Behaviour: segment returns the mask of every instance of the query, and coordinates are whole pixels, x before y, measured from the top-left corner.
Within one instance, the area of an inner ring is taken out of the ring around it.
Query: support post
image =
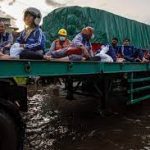
[[[109,98],[108,100],[109,96],[109,79],[105,77],[104,76],[104,81],[103,90],[103,94],[101,102],[101,109],[103,110],[107,109],[108,103]]]
[[[130,81],[131,79],[130,86],[130,92],[131,90],[130,97],[130,101],[133,100],[133,91],[132,93],[133,89],[133,71],[130,76]]]
[[[74,98],[73,93],[73,78],[70,76],[66,78],[66,86],[67,94],[66,99],[71,100],[75,99]]]

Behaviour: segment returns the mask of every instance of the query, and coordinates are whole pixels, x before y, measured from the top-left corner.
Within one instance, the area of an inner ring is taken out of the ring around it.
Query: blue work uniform
[[[16,42],[20,44],[24,44],[24,49],[33,51],[44,50],[45,46],[45,38],[43,33],[40,27],[38,25],[30,34],[26,39],[26,33],[24,29],[22,32],[21,32],[19,37],[18,37]]]
[[[45,37],[40,27],[38,25],[30,34],[27,38],[26,35],[26,30],[23,30],[20,35],[20,36],[17,40],[16,42],[20,44],[24,44],[24,49],[20,54],[20,58],[23,59],[43,59],[44,50],[45,46]]]
[[[127,46],[121,45],[123,46],[120,46],[118,53],[118,54],[122,55],[125,60],[133,62],[135,61],[135,59],[139,57],[142,58],[142,53],[139,53],[139,49],[138,49],[133,46]]]
[[[9,43],[10,45],[13,44],[13,37],[11,33],[5,32],[2,34],[0,34],[0,50],[4,50],[5,46],[7,46]]]
[[[114,47],[110,45],[109,46],[109,50],[106,54],[110,56],[113,60],[115,62],[117,60],[116,53],[117,49],[118,51],[118,46]]]

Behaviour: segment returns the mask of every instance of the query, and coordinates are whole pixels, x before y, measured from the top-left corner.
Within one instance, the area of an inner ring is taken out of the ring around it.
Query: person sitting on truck
[[[4,22],[2,21],[0,21],[0,52],[4,54],[9,54],[9,50],[10,48],[13,43],[13,37],[11,33],[6,32],[6,28]]]
[[[63,59],[60,60],[68,60],[75,61],[79,61],[87,59],[90,59],[90,57],[93,57],[92,44],[91,46],[90,39],[93,38],[94,34],[94,29],[91,27],[86,27],[84,28],[83,28],[81,32],[75,36],[70,45],[70,46],[64,49],[62,53],[62,50],[57,50],[53,53],[51,55],[52,58],[55,53],[55,56],[60,56],[62,57],[58,57]]]
[[[107,62],[116,62],[117,58],[116,54],[118,50],[119,46],[118,45],[118,38],[114,37],[113,36],[111,44],[106,44],[106,45],[102,43],[98,44],[101,45],[100,47],[95,54],[95,56],[91,58],[92,61],[96,61]]]
[[[10,51],[10,56],[11,56],[22,59],[50,59],[50,57],[43,55],[44,51],[45,41],[44,35],[39,25],[42,17],[41,13],[38,9],[31,7],[29,8],[27,8],[24,13],[24,22],[26,26],[26,28],[21,32],[19,37],[17,39],[15,43],[12,47]]]
[[[118,43],[118,38],[114,37],[113,36],[112,41],[110,47],[112,47],[112,50],[113,48],[116,54],[117,54],[119,48]]]
[[[81,32],[75,36],[70,47],[68,49],[67,54],[70,60],[77,61],[78,61],[86,59],[89,59],[94,56],[93,55],[92,46],[90,41],[93,37],[94,39],[94,29],[92,27],[86,26],[88,27],[83,28]]]
[[[118,61],[120,62],[125,61],[134,62],[141,62],[143,58],[143,53],[138,49],[131,45],[130,44],[130,39],[126,38],[123,40],[123,45],[121,46],[120,47],[117,54],[118,58]],[[122,60],[120,61],[119,60],[120,58]]]
[[[111,45],[107,44],[108,45],[103,45],[100,50],[99,50],[95,56],[96,57],[98,58],[99,56],[99,61],[104,62],[116,62],[117,59],[115,50]]]
[[[70,46],[71,42],[67,37],[67,30],[66,30],[62,28],[62,29],[59,30],[58,33],[59,38],[53,41],[49,50],[46,54],[46,55],[50,55],[54,58],[60,58],[64,56],[65,56],[65,52],[68,47]],[[59,51],[59,53],[55,52],[58,51]]]
[[[150,50],[148,49],[142,49],[142,50],[144,54],[143,62],[150,62]]]

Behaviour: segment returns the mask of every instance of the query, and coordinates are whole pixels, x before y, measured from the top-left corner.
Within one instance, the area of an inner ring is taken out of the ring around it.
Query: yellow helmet
[[[58,35],[67,36],[67,31],[65,29],[61,29],[58,31]]]

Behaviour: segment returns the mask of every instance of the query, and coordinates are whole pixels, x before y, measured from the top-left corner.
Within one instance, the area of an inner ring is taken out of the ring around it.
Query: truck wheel
[[[17,132],[15,123],[11,117],[6,112],[2,110],[0,110],[0,150],[17,150],[17,146],[18,142],[17,139],[18,135],[17,137]]]

